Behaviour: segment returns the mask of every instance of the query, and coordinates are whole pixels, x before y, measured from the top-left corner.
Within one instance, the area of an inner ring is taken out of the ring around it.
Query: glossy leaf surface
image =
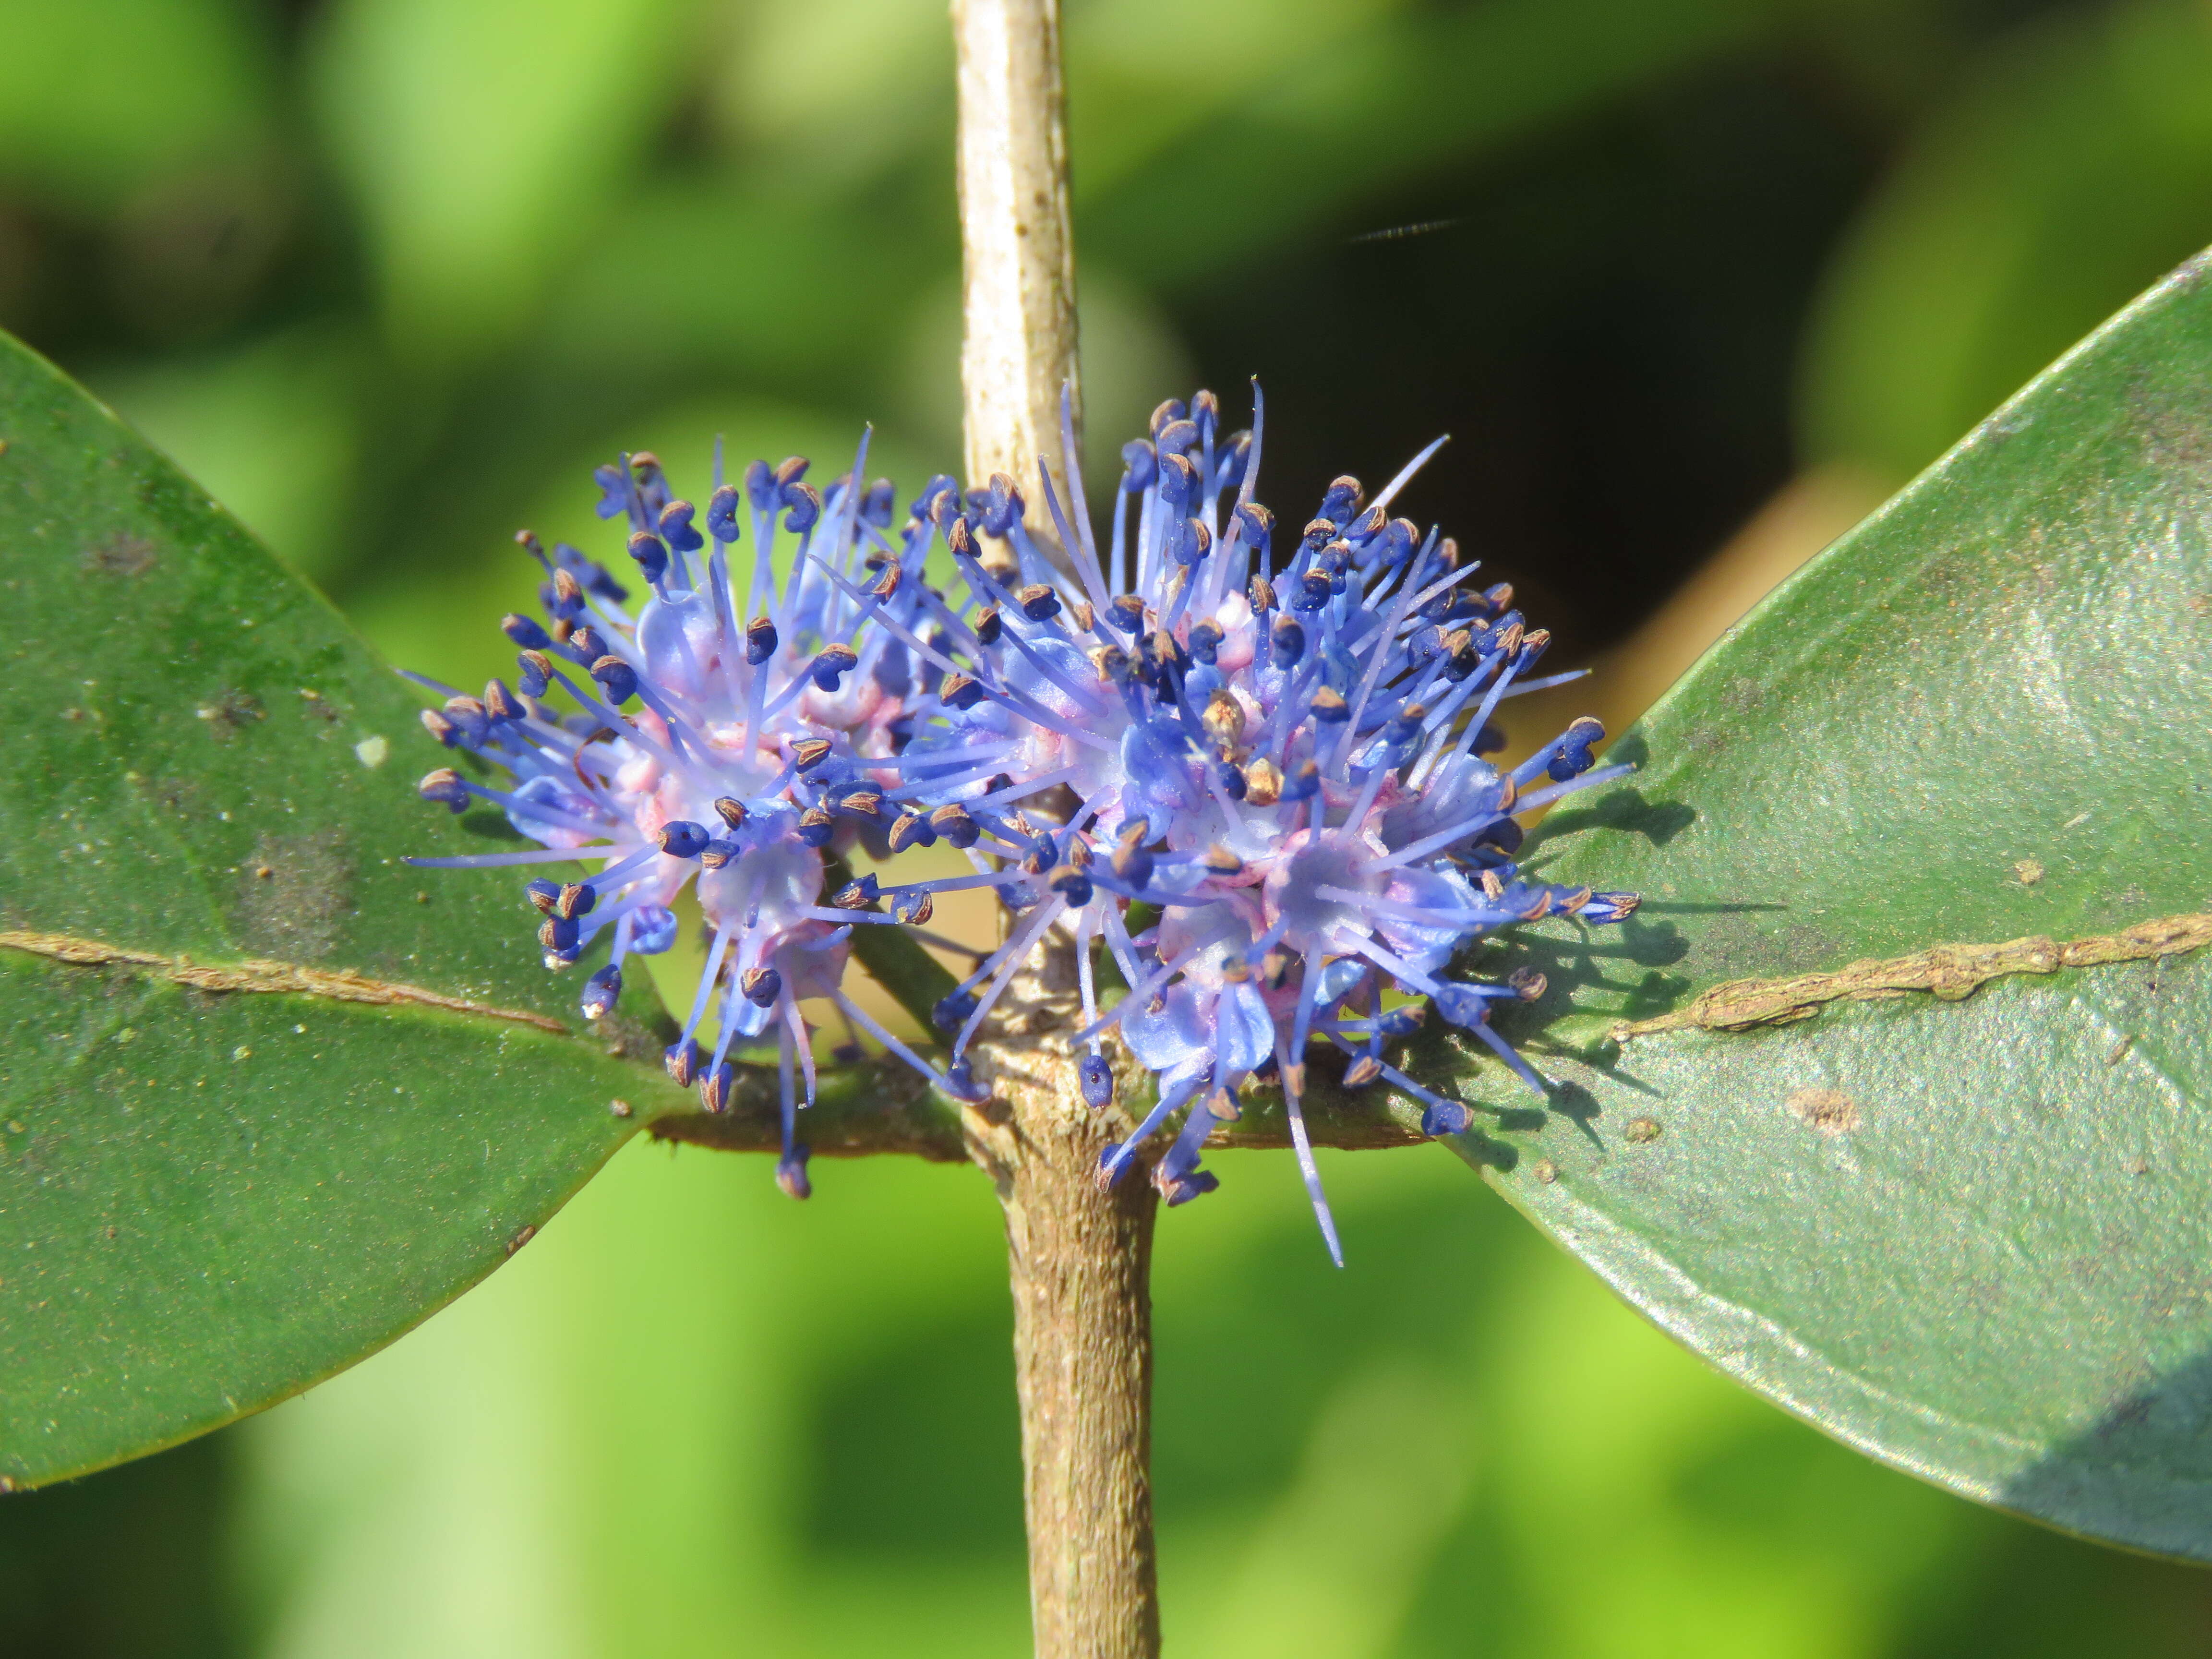
[[[0,339],[0,582],[9,623],[0,700],[0,1479],[22,1486],[78,1473],[174,1441],[288,1395],[390,1340],[502,1261],[645,1117],[682,1103],[670,1084],[610,1048],[658,1053],[644,1022],[659,1016],[642,985],[611,1029],[582,1036],[572,981],[544,973],[511,872],[417,873],[401,855],[496,848],[497,821],[423,809],[411,781],[435,758],[408,692],[337,619],[188,481],[38,357]]]
[[[2186,266],[2047,372],[1911,487],[1793,579],[1720,643],[1615,750],[1644,769],[1544,824],[1527,855],[1551,878],[1644,892],[1643,913],[1622,929],[1551,923],[1485,967],[1533,963],[1550,975],[1547,997],[1498,1022],[1558,1082],[1543,1103],[1447,1039],[1413,1062],[1493,1108],[1493,1126],[1463,1146],[1511,1199],[1656,1321],[1728,1370],[1840,1438],[1955,1489],[2087,1534],[2212,1560],[2212,963],[2200,949],[2212,904],[2212,687],[2204,666],[2212,611],[2212,291],[2203,259]],[[1893,988],[1915,971],[1856,976],[1793,993],[1799,1017],[1722,1030],[1759,1009],[1694,1000],[1722,982],[1839,970],[1922,953],[2031,937],[2075,942],[2094,965],[1990,977],[1972,952],[1948,957],[1946,995]],[[2175,917],[2162,948],[2121,931]],[[1620,1021],[1673,1025],[1620,1039]]]

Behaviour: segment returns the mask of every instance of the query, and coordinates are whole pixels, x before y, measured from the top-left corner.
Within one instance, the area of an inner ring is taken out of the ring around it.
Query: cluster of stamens
[[[797,459],[715,489],[702,537],[649,455],[602,468],[603,516],[629,518],[630,553],[650,591],[641,605],[574,549],[523,544],[544,566],[547,624],[508,617],[520,678],[425,714],[439,738],[511,773],[511,787],[434,771],[422,793],[457,810],[488,800],[544,849],[423,863],[604,862],[585,882],[531,884],[548,965],[568,966],[610,930],[609,959],[586,981],[583,1012],[596,1018],[618,996],[624,957],[672,942],[676,896],[693,878],[709,939],[706,966],[668,1070],[717,1111],[731,1098],[736,1051],[774,1042],[782,1082],[786,1189],[807,1188],[793,1118],[816,1085],[803,1001],[817,998],[957,1097],[977,1096],[967,1053],[1024,959],[1054,933],[1073,943],[1081,988],[1081,1086],[1094,1109],[1113,1099],[1109,1030],[1152,1080],[1143,1121],[1102,1157],[1101,1182],[1117,1181],[1178,1110],[1184,1121],[1149,1172],[1170,1205],[1212,1189],[1199,1152],[1254,1085],[1278,1089],[1330,1250],[1338,1251],[1300,1107],[1309,1045],[1319,1039],[1345,1054],[1347,1086],[1386,1080],[1423,1103],[1428,1133],[1462,1133],[1472,1115],[1384,1059],[1430,1010],[1474,1034],[1540,1094],[1545,1082],[1490,1024],[1497,1003],[1541,995],[1542,978],[1523,971],[1496,985],[1443,977],[1455,955],[1485,934],[1551,915],[1619,921],[1637,899],[1528,879],[1516,866],[1523,815],[1628,769],[1593,765],[1600,725],[1583,719],[1510,769],[1493,765],[1501,701],[1575,677],[1534,677],[1549,636],[1526,625],[1504,584],[1477,590],[1453,542],[1389,511],[1432,446],[1370,501],[1356,479],[1338,478],[1293,541],[1255,498],[1264,415],[1256,396],[1253,430],[1224,434],[1212,394],[1164,404],[1124,458],[1103,557],[1078,475],[1042,471],[1051,547],[1032,534],[1023,495],[1004,475],[974,490],[934,477],[893,533],[890,484],[860,487],[864,461],[817,496]],[[946,1050],[940,1066],[883,1030],[841,988],[854,926],[927,924],[939,893],[987,887],[1010,913],[1001,941],[934,1011]],[[828,861],[860,841],[880,858],[943,841],[963,856],[968,873],[901,882],[866,874],[821,902]],[[756,540],[749,592],[732,593],[727,555],[746,508]],[[774,577],[777,517],[797,539],[783,580]],[[1097,979],[1109,961],[1127,991],[1103,1013]],[[711,1053],[696,1038],[711,1011],[718,1021]]]

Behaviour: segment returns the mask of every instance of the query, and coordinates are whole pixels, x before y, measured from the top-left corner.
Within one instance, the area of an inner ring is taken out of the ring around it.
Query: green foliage
[[[9,1007],[0,1120],[0,1474],[18,1485],[83,1472],[227,1421],[301,1389],[393,1337],[503,1260],[631,1131],[608,1103],[628,1095],[641,1119],[676,1093],[654,1070],[610,1057],[608,1041],[653,1046],[635,1018],[580,1042],[568,986],[541,971],[511,882],[489,871],[425,884],[401,854],[483,850],[489,814],[456,822],[423,811],[410,786],[420,743],[413,702],[318,598],[283,572],[194,486],[35,356],[0,343],[0,555],[14,626],[0,712],[12,735],[0,762],[0,990]],[[344,998],[264,989],[272,963],[350,976]],[[397,985],[487,1012],[383,1000]]]
[[[525,521],[553,533],[588,516],[584,468],[643,441],[681,467],[719,430],[737,447],[829,456],[864,420],[940,465],[955,452],[949,56],[938,0],[705,0],[665,7],[561,4],[540,38],[503,33],[495,7],[139,0],[0,5],[0,303],[263,536],[321,583],[392,659],[473,684],[500,643],[486,624],[530,586],[503,538]],[[1718,107],[1735,76],[1850,130],[1868,206],[1838,247],[1804,362],[1806,459],[1866,465],[1894,481],[2212,228],[2203,187],[2203,22],[2190,5],[2060,5],[2009,39],[1984,5],[1856,0],[1431,5],[1069,0],[1067,34],[1094,432],[1118,432],[1196,356],[1226,382],[1255,366],[1207,338],[1203,315],[1352,230],[1458,212],[1485,179],[1540,172],[1596,129],[1663,149],[1653,110]],[[1171,1626],[1231,1650],[1288,1588],[1310,1615],[1295,1633],[1314,1652],[1463,1652],[1471,1626],[1513,1652],[1641,1652],[1694,1628],[1711,1651],[2191,1651],[2199,1599],[2180,1575],[2013,1526],[1816,1443],[1639,1329],[1561,1259],[1423,1179],[1421,1157],[1328,1161],[1353,1247],[1341,1286],[1313,1269],[1317,1253],[1288,1178],[1251,1161],[1162,1237],[1162,1478]],[[246,1432],[255,1540],[242,1553],[272,1573],[283,1652],[494,1651],[538,1630],[546,1651],[574,1637],[531,1622],[589,1568],[595,1652],[761,1644],[769,1621],[857,1650],[1015,1650],[1022,1625],[1012,1492],[989,1517],[963,1510],[1005,1470],[1004,1293],[989,1205],[957,1175],[842,1167],[807,1210],[785,1205],[744,1160],[668,1170],[645,1147],[480,1294],[413,1342]],[[106,1033],[72,1069],[30,1043],[21,1065],[64,1071],[85,1121],[130,1105],[264,1193],[252,1139],[355,1135],[342,1150],[365,1170],[391,1145],[329,1097],[293,1102],[255,1073],[278,1048],[182,1021],[162,1041],[167,1081],[136,1099],[99,1081],[151,1041],[118,1006],[238,1008],[113,969],[21,968],[19,1033]],[[149,1584],[214,1572],[140,1547],[149,1517],[177,1514],[167,1459],[0,1505],[0,1642],[175,1646],[115,1622]],[[2063,936],[2063,865],[2043,842],[1999,848],[1957,885],[1983,929],[1863,943],[1846,927],[1770,957],[1598,963],[1655,989],[2036,928]],[[1354,1372],[1370,1352],[1413,1352],[1424,1424],[1475,1422],[1441,1451],[1459,1499],[1348,1438]],[[904,1500],[854,1474],[843,1426],[808,1414],[817,1385],[862,1414],[927,1383],[960,1449],[996,1445],[963,1483],[909,1436],[865,1442]],[[1331,1512],[1411,1516],[1395,1559],[1428,1563],[1410,1611],[1382,1575],[1316,1583]],[[427,849],[439,832],[396,792],[430,760],[410,726],[390,732],[389,817],[346,800],[378,857]],[[488,1182],[456,1237],[453,1285],[503,1249],[509,1214],[542,1214],[553,1199]],[[1680,1154],[1677,1121],[1646,1102],[1607,1098],[1618,1176]],[[0,693],[42,762],[89,666]],[[274,738],[296,685],[264,700],[265,717],[219,743],[191,711],[167,753],[247,761]],[[909,1532],[994,1540],[917,1565],[893,1540],[840,1535],[841,1518],[882,1508]],[[349,1041],[395,1029],[457,1034],[456,1018],[316,1003]],[[1679,948],[1661,930],[1814,921],[1810,906],[1717,919],[1653,907],[1648,954]],[[1365,410],[1439,368],[1346,355]],[[1925,1018],[1948,1033],[1978,1004],[1832,1010],[1821,1024]],[[519,945],[512,883],[489,881],[471,938]],[[1713,260],[1755,275],[1775,228],[1753,218],[1716,242]],[[1778,1182],[1819,1151],[1793,1118],[1756,1148]],[[1810,1041],[1809,1031],[1645,1040],[1654,1054]],[[94,924],[122,894],[71,888],[67,864],[28,862]],[[583,1078],[555,1134],[612,1134]],[[441,875],[425,925],[470,914],[469,878]],[[568,991],[517,952],[509,1006]],[[210,960],[241,947],[220,883],[207,910]],[[0,1260],[0,1348],[33,1328]],[[1509,529],[1484,554],[1516,581],[1543,576]],[[352,708],[406,717],[380,672],[351,687]],[[69,623],[112,659],[122,605]],[[347,1635],[370,1601],[410,1626],[390,1640]],[[2002,889],[2006,867],[2033,855],[2051,871],[2036,889]],[[1918,747],[1882,751],[1870,776],[1910,781]],[[1989,1005],[2058,994],[2043,980],[1984,988]],[[1474,222],[1471,258],[1512,240],[1517,224]],[[1621,1148],[1617,1132],[1645,1115],[1665,1120],[1662,1139]],[[1524,343],[1528,319],[1505,306],[1484,337]],[[377,1122],[423,1125],[423,1097],[380,1106]],[[258,837],[195,848],[226,872]],[[2147,965],[2089,975],[2148,997]],[[95,982],[100,997],[56,1005],[39,988]],[[971,1370],[946,1357],[936,1326],[968,1334]],[[66,641],[19,634],[9,650],[67,656]],[[134,1571],[79,1587],[112,1547]],[[823,1609],[854,1605],[852,1640],[825,1632]],[[232,1139],[195,1097],[224,1091]],[[0,1133],[0,1192],[25,1137]],[[189,1525],[222,1529],[210,1486]],[[2013,1139],[2051,1133],[2008,1106]]]
[[[1487,1066],[1499,1133],[1466,1146],[1511,1199],[1670,1332],[1828,1432],[1936,1481],[2084,1534],[2209,1559],[2207,1427],[2212,1423],[2211,1144],[2197,1114],[2212,1103],[2205,1041],[2212,969],[2203,953],[1993,980],[1961,1001],[1912,992],[1827,1003],[1752,1030],[1671,1030],[1613,1042],[1610,1024],[1694,1015],[1711,987],[2035,935],[2075,940],[2207,908],[2212,858],[2200,836],[2212,775],[2203,649],[2212,609],[2203,523],[2212,369],[2212,291],[2203,258],[2184,268],[1992,416],[1938,467],[1785,586],[1708,656],[1619,747],[1650,758],[1638,778],[1543,826],[1539,858],[1553,878],[1639,888],[1648,902],[1619,939],[1565,932],[1516,951],[1552,975],[1547,1001],[1500,1026],[1528,1037],[1565,1085],[1547,1114],[1521,1111]]]

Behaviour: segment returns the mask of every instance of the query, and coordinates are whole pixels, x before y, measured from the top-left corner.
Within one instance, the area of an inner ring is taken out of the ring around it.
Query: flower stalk
[[[990,1097],[963,1112],[970,1151],[993,1179],[1005,1212],[1015,1316],[1016,1377],[1022,1419],[1034,1645],[1039,1659],[1148,1659],[1160,1650],[1149,1465],[1152,1374],[1149,1274],[1158,1192],[1142,1180],[1101,1188],[1100,1155],[1131,1130],[1119,1111],[1096,1112],[1085,1104],[1071,1032],[1080,1024],[1072,943],[1054,933],[1007,988],[990,1034],[976,1048],[975,1079]],[[958,180],[963,255],[963,435],[969,477],[1011,476],[1030,500],[1042,500],[1041,461],[1058,448],[1064,387],[1072,434],[1080,422],[1074,280],[1056,0],[953,0],[958,89]]]

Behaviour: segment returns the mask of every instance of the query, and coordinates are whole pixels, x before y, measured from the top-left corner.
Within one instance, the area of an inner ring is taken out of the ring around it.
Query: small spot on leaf
[[[1861,1126],[1862,1115],[1856,1103],[1846,1094],[1832,1089],[1809,1088],[1794,1091],[1785,1098],[1784,1106],[1807,1127],[1826,1137],[1834,1137],[1856,1130]]]
[[[2014,878],[2021,886],[2033,886],[2042,880],[2045,873],[2045,867],[2034,859],[2022,859],[2013,866]]]
[[[1623,1131],[1626,1139],[1632,1144],[1645,1145],[1656,1141],[1662,1134],[1662,1127],[1656,1119],[1648,1116],[1640,1116],[1627,1121]]]
[[[350,860],[332,836],[261,836],[240,885],[238,917],[247,944],[258,953],[289,961],[312,961],[327,953],[337,941],[341,924],[353,908],[353,874]]]
[[[207,724],[211,733],[220,740],[225,740],[246,726],[264,717],[261,703],[250,694],[228,688],[210,702],[196,708],[197,717]]]
[[[1531,1173],[1539,1183],[1547,1185],[1553,1183],[1558,1180],[1559,1172],[1556,1164],[1550,1159],[1542,1159],[1536,1162],[1532,1168]]]
[[[90,574],[125,578],[141,576],[156,563],[159,553],[154,543],[143,537],[120,531],[106,540],[85,550],[81,562],[83,568]]]

